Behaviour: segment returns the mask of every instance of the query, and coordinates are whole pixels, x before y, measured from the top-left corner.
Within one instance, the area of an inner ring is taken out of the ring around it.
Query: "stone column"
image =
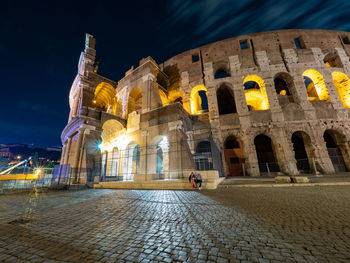
[[[67,145],[67,143],[68,142],[64,143],[61,153],[60,165],[64,165],[63,164],[65,157]]]
[[[308,97],[307,90],[304,83],[304,79],[301,72],[297,71],[293,76],[294,83],[295,87],[295,94],[293,94],[293,97],[295,101],[295,103],[299,104],[303,110],[305,115],[305,119],[309,120],[312,119],[317,119],[316,116],[315,110],[309,100],[308,102]]]
[[[68,137],[67,145],[66,146],[66,150],[64,156],[64,160],[63,164],[69,164],[68,161],[69,163],[69,158],[71,149],[72,137]]]
[[[243,144],[243,148],[245,160],[245,170],[247,171],[247,175],[254,177],[260,176],[260,173],[258,164],[258,160],[254,143],[254,138],[245,134],[242,138]]]
[[[78,137],[77,141],[75,155],[74,153],[73,166],[71,167],[75,168],[78,168],[80,154],[84,132],[85,129],[80,129],[78,132]]]
[[[291,142],[282,128],[274,128],[273,131],[275,141],[272,141],[274,148],[275,155],[279,166],[282,172],[283,172],[290,175],[298,175],[299,173],[298,169],[297,169],[295,157],[292,143]]]
[[[274,82],[271,76],[267,78],[264,78],[265,86],[266,91],[268,100],[270,106],[271,116],[272,121],[279,122],[284,120],[284,118],[281,107],[280,106],[276,91],[274,86]]]

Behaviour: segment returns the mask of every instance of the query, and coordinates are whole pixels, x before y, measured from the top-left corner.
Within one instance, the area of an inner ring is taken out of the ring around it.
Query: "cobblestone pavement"
[[[304,187],[300,188],[266,188],[222,189],[214,191],[154,191],[97,189],[93,190],[22,194],[0,196],[0,262],[184,262],[321,262],[350,262],[350,187]]]

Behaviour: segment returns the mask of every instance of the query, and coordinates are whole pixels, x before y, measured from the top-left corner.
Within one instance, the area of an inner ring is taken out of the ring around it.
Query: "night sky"
[[[88,32],[96,37],[97,60],[101,62],[99,74],[114,80],[119,80],[132,65],[137,65],[141,58],[151,56],[159,63],[179,53],[204,44],[243,34],[279,29],[298,28],[312,28],[350,31],[350,0],[310,1],[277,1],[243,0],[239,1],[219,0],[208,0],[110,1],[24,1],[6,0],[0,2],[0,60],[1,92],[0,143],[32,143],[38,146],[60,145],[60,135],[67,122],[69,112],[68,97],[70,88],[76,74],[79,56],[84,47],[84,33]]]

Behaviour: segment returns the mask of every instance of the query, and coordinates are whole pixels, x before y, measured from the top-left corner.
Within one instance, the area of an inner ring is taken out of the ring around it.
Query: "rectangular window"
[[[297,37],[299,38],[295,38],[294,41],[295,45],[297,49],[305,49],[305,45],[303,40],[302,37]]]
[[[230,161],[231,164],[235,164],[239,163],[239,158],[232,157],[231,156]]]
[[[350,45],[350,41],[348,36],[343,35],[342,37],[341,37],[344,44],[349,45]]]
[[[240,45],[240,48],[241,50],[248,49],[248,40],[241,40],[239,41]]]
[[[193,55],[192,56],[192,63],[198,62],[199,60],[199,55],[197,54]]]

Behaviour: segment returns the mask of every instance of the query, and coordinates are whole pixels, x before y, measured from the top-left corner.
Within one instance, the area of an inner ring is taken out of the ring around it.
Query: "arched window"
[[[309,69],[305,71],[304,71],[303,75],[304,77],[305,85],[307,89],[308,96],[308,100],[312,101],[319,100],[323,100],[330,101],[329,93],[328,92],[323,76],[317,71],[313,69]]]
[[[107,111],[107,110],[111,104],[112,105],[116,94],[116,90],[115,89],[112,85],[105,82],[101,82],[96,88],[94,92],[94,96],[93,103],[98,110]]]
[[[331,67],[342,68],[343,66],[342,62],[341,62],[340,58],[336,52],[333,52],[329,53],[325,56],[323,61],[327,67]]]
[[[215,74],[214,79],[217,79],[229,77],[231,76],[229,72],[224,68],[218,68],[220,69],[216,70]]]
[[[207,90],[203,85],[198,85],[192,89],[190,97],[191,97],[191,113],[195,115],[200,114],[204,112],[208,111],[208,107]]]
[[[230,88],[225,85],[222,85],[217,91],[217,99],[219,111],[219,115],[229,114],[232,113],[236,113],[236,107],[233,93],[230,89]]]
[[[260,172],[278,172],[280,171],[279,166],[276,160],[275,155],[272,144],[272,140],[268,136],[261,134],[257,136],[256,136],[254,140],[254,142],[258,159],[259,168]]]
[[[244,79],[243,83],[243,87],[247,104],[248,108],[250,111],[261,110],[268,110],[270,106],[269,103],[263,79],[256,75],[249,75]]]
[[[289,103],[290,102],[294,102],[293,96],[292,95],[290,91],[290,89],[294,88],[294,85],[292,77],[288,74],[284,72],[275,75],[274,80],[275,89],[281,106]]]
[[[333,81],[338,93],[340,100],[343,102],[343,106],[346,108],[350,108],[350,80],[347,75],[341,72],[333,72],[332,75]]]

